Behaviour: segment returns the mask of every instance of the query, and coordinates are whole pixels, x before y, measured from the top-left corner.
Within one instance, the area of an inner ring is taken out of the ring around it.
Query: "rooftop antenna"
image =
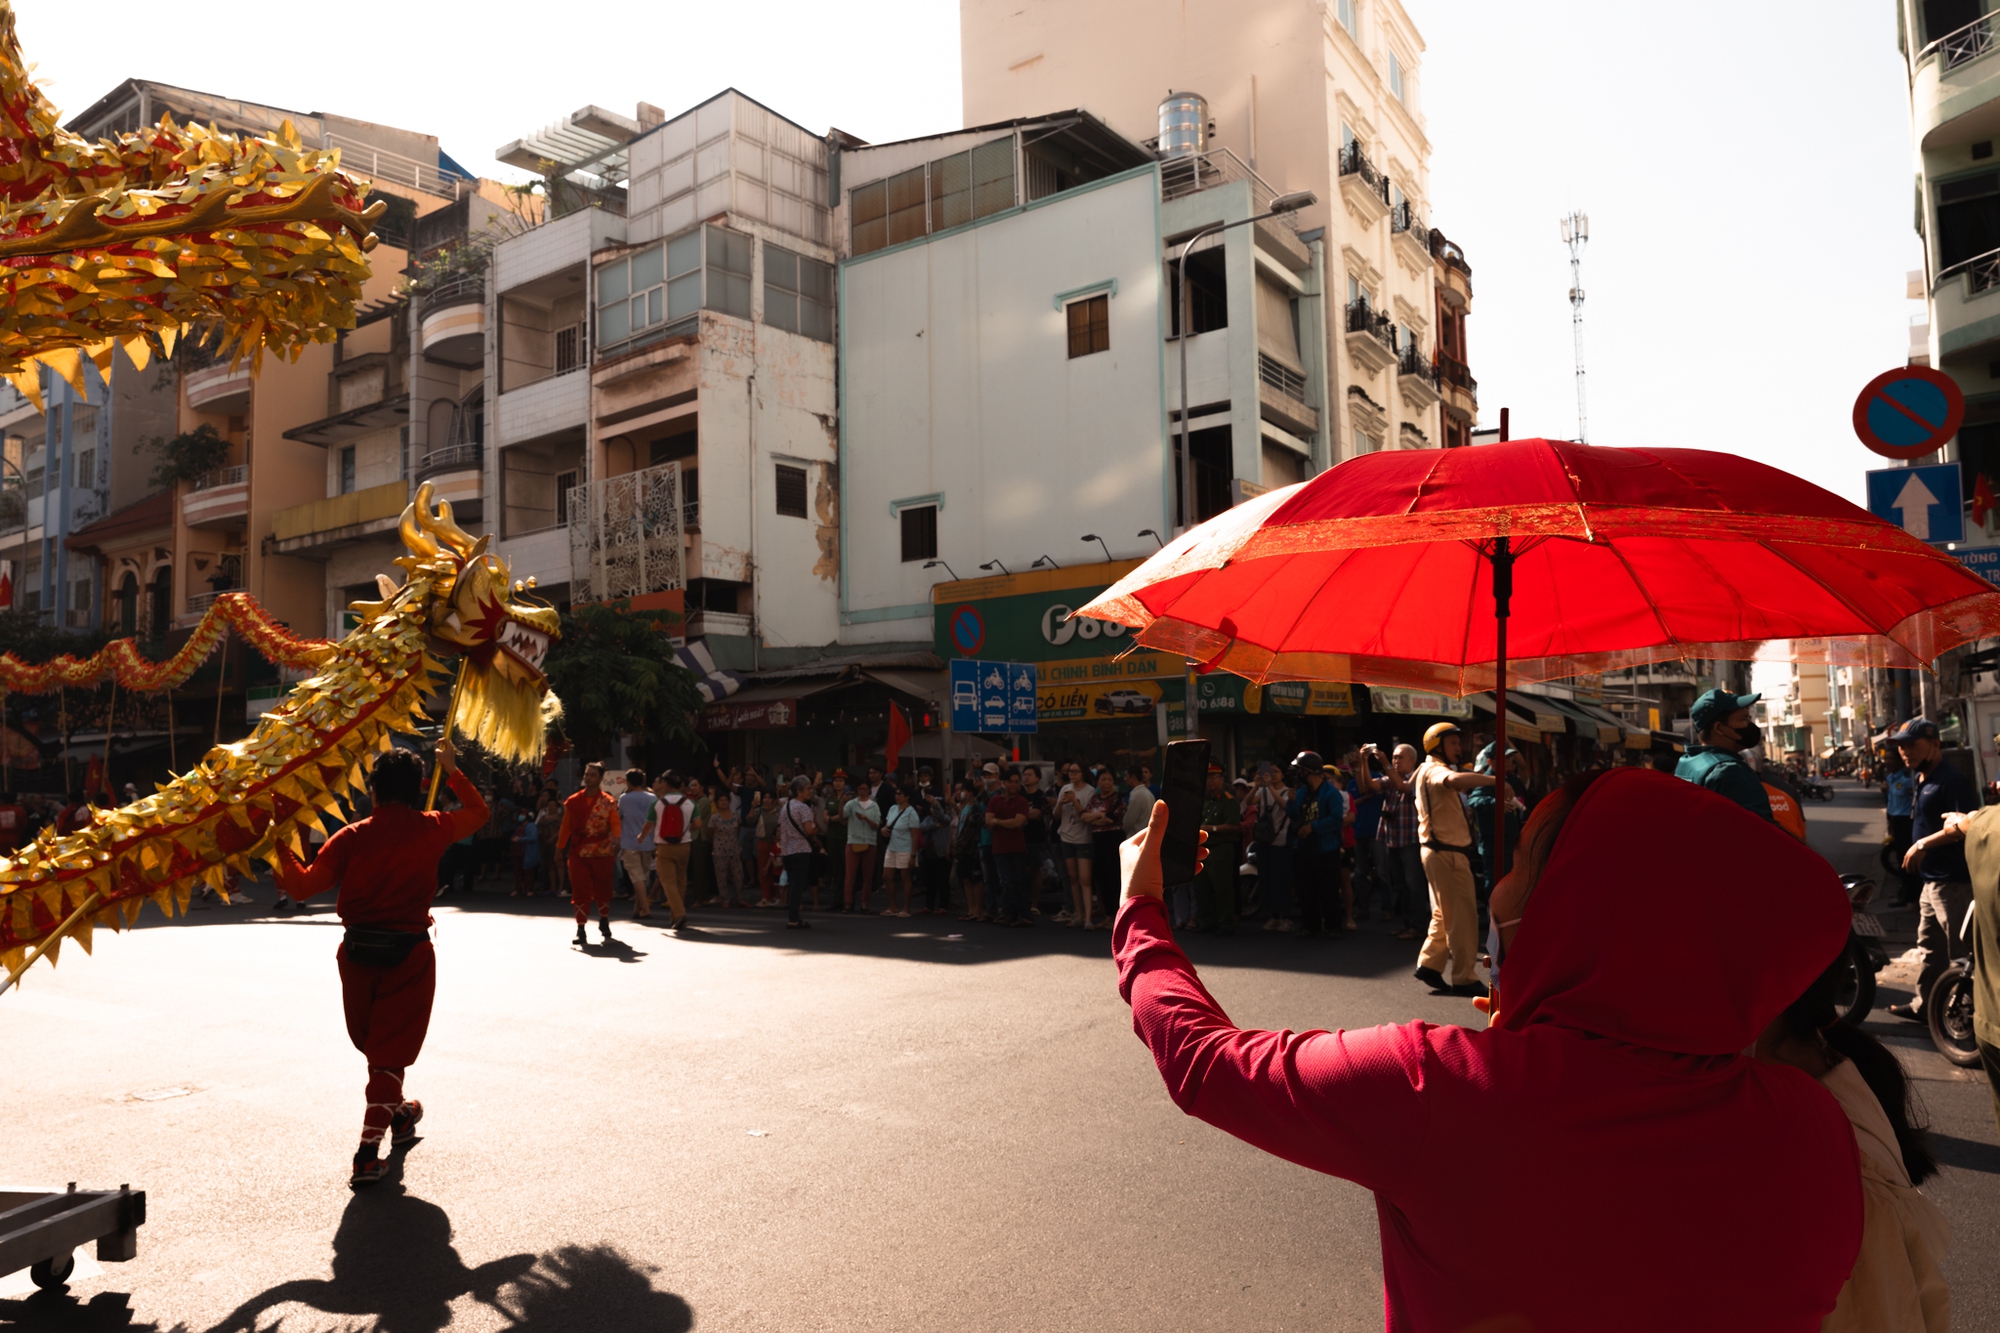
[[[1577,404],[1577,442],[1587,444],[1587,421],[1583,343],[1583,317],[1584,293],[1580,279],[1581,253],[1590,236],[1587,213],[1573,212],[1561,220],[1562,238],[1569,249],[1572,281],[1569,297],[1573,313],[1573,334]]]

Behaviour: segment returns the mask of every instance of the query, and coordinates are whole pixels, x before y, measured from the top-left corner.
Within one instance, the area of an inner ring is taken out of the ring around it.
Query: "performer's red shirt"
[[[431,925],[429,910],[437,888],[437,865],[446,848],[483,826],[490,814],[487,804],[474,785],[455,770],[448,779],[462,806],[460,810],[421,812],[393,802],[378,806],[369,817],[343,828],[329,837],[310,866],[303,866],[284,853],[275,877],[279,889],[302,902],[338,884],[337,912],[344,924],[418,933]]]
[[[565,799],[563,823],[557,835],[557,846],[570,854],[586,858],[615,857],[619,850],[620,818],[616,801],[600,788],[596,791],[580,790]]]

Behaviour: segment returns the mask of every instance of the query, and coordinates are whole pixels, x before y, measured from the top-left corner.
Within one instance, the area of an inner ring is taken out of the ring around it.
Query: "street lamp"
[[[1142,537],[1149,536],[1153,537],[1160,549],[1164,547],[1164,541],[1155,529],[1148,528],[1140,531],[1134,535]]]
[[[926,562],[922,567],[927,570],[934,567],[941,567],[945,568],[953,581],[960,581],[959,578],[947,563],[941,559],[933,559]]]
[[[1052,569],[1058,569],[1061,567],[1051,558],[1045,554],[1040,556],[1031,564],[1030,569],[1034,569],[1039,568],[1045,565]]]
[[[1003,575],[1011,576],[1011,571],[1007,569],[1001,561],[996,559],[980,566],[981,571],[991,571],[997,567]]]
[[[1097,541],[1104,550],[1108,563],[1113,559],[1107,544],[1098,534],[1083,534],[1078,540],[1086,542]]]
[[[1187,256],[1193,246],[1205,237],[1232,228],[1295,212],[1318,201],[1313,191],[1296,191],[1273,198],[1269,211],[1237,221],[1213,224],[1200,230],[1183,243],[1177,260],[1179,304],[1180,478],[1182,531],[1195,526],[1196,509],[1190,435],[1187,349],[1192,323],[1185,272]],[[1198,738],[1197,660],[1187,658],[1183,734],[1187,739]]]
[[[1185,272],[1187,256],[1194,245],[1209,235],[1294,212],[1318,202],[1313,191],[1296,191],[1273,198],[1269,211],[1236,221],[1213,224],[1199,230],[1182,245],[1177,261],[1179,304],[1180,435],[1181,525],[1183,530],[1194,526],[1196,510],[1189,424],[1187,345],[1191,330],[1191,316]]]

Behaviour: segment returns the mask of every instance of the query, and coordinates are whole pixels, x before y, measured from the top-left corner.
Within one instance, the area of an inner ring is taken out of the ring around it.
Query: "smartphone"
[[[1201,814],[1205,799],[1210,743],[1205,740],[1170,742],[1166,748],[1162,779],[1162,798],[1167,806],[1169,819],[1161,850],[1162,884],[1168,886],[1190,883],[1196,878],[1200,842]]]

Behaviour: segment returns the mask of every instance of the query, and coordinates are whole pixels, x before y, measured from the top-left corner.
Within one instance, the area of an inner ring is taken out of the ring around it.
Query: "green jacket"
[[[1773,820],[1768,797],[1761,780],[1736,752],[1716,747],[1694,746],[1677,763],[1675,776],[1694,783],[1729,799],[1767,821]]]

